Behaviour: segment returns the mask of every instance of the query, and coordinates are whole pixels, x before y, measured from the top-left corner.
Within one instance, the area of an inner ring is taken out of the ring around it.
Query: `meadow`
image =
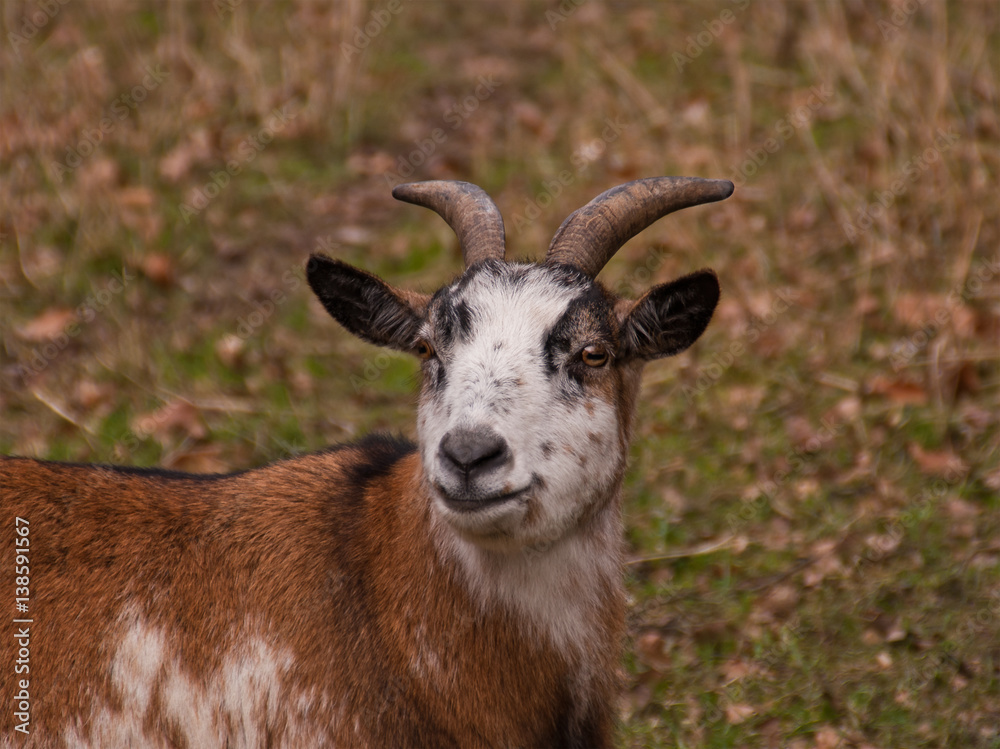
[[[460,248],[441,218],[390,198],[393,185],[419,179],[462,179],[486,188],[505,214],[510,258],[540,258],[563,218],[606,188],[641,176],[684,175],[731,179],[737,190],[730,200],[668,216],[629,242],[600,276],[609,287],[628,296],[702,267],[718,271],[724,295],[709,330],[688,353],[647,365],[625,493],[630,611],[620,710],[620,747],[1000,748],[1000,7],[994,2],[728,0],[696,3],[587,0],[335,0],[328,2],[14,0],[0,11],[0,452],[62,460],[150,465],[201,472],[238,470],[380,430],[414,437],[418,362],[359,342],[332,322],[304,283],[305,259],[317,250],[362,266],[401,286],[431,291],[460,272]]]

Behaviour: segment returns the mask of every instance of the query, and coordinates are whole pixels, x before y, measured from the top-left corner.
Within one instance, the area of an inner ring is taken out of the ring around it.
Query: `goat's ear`
[[[376,276],[340,261],[321,255],[311,255],[307,267],[307,277],[310,286],[328,312],[351,333],[371,343],[405,351],[412,351],[429,300],[427,296],[394,288]]]
[[[618,307],[621,325],[622,359],[637,358],[646,360],[675,355],[685,350],[699,338],[709,323],[719,298],[720,289],[715,272],[704,270],[683,277],[672,282],[655,286],[637,301],[630,303],[620,303]]]

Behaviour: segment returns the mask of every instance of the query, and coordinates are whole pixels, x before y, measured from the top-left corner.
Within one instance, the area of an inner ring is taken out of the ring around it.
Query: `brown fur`
[[[167,704],[172,662],[189,681],[192,701],[205,698],[227,659],[254,639],[291,655],[273,690],[276,701],[254,715],[257,725],[241,725],[246,714],[208,702],[216,735],[238,747],[240,735],[266,736],[270,746],[296,746],[295,737],[338,746],[475,747],[610,746],[612,704],[623,617],[621,592],[609,588],[600,616],[601,642],[587,651],[588,664],[530,636],[502,609],[483,612],[433,546],[428,502],[412,491],[422,480],[417,453],[408,454],[356,492],[355,464],[366,459],[358,446],[293,459],[245,473],[215,478],[166,476],[20,459],[1,460],[4,590],[13,590],[12,535],[15,514],[31,522],[31,735],[16,746],[50,747],[70,728],[84,740],[100,746],[100,720],[137,721],[149,746],[197,746]],[[129,718],[129,692],[115,687],[112,677],[117,650],[135,624],[164,633],[169,653],[151,671],[147,709]],[[266,703],[252,679],[242,686],[248,701]],[[12,638],[3,638],[3,664],[14,663]],[[12,697],[5,678],[5,705]]]

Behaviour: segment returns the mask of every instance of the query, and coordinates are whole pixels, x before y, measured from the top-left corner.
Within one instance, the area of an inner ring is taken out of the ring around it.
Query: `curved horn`
[[[546,264],[561,263],[573,266],[594,278],[625,242],[660,218],[676,210],[705,203],[723,200],[732,194],[734,187],[730,181],[683,177],[660,177],[632,181],[606,191],[572,214],[565,220],[552,239],[545,260]]]
[[[460,242],[466,267],[480,261],[493,258],[503,260],[505,253],[505,237],[503,221],[498,208],[484,190],[468,182],[456,181],[426,181],[398,185],[392,191],[393,198],[429,208],[438,213],[456,233]]]

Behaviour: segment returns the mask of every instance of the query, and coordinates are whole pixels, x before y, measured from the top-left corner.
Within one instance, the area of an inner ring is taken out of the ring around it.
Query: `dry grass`
[[[301,283],[304,257],[318,246],[409,285],[432,289],[459,269],[456,244],[439,218],[391,201],[388,187],[397,179],[462,178],[487,187],[505,212],[513,255],[538,256],[565,215],[610,185],[641,176],[680,174],[735,178],[739,189],[729,202],[670,217],[627,245],[602,276],[614,287],[634,291],[705,265],[718,269],[725,295],[715,321],[694,352],[648,368],[627,497],[631,571],[633,606],[621,745],[625,746],[1000,747],[999,299],[1000,15],[995,3],[575,2],[341,2],[128,4],[70,1],[49,19],[33,1],[3,4],[0,52],[0,451],[45,457],[218,470],[243,467],[380,428],[412,434],[416,365],[357,342],[334,327]]]

